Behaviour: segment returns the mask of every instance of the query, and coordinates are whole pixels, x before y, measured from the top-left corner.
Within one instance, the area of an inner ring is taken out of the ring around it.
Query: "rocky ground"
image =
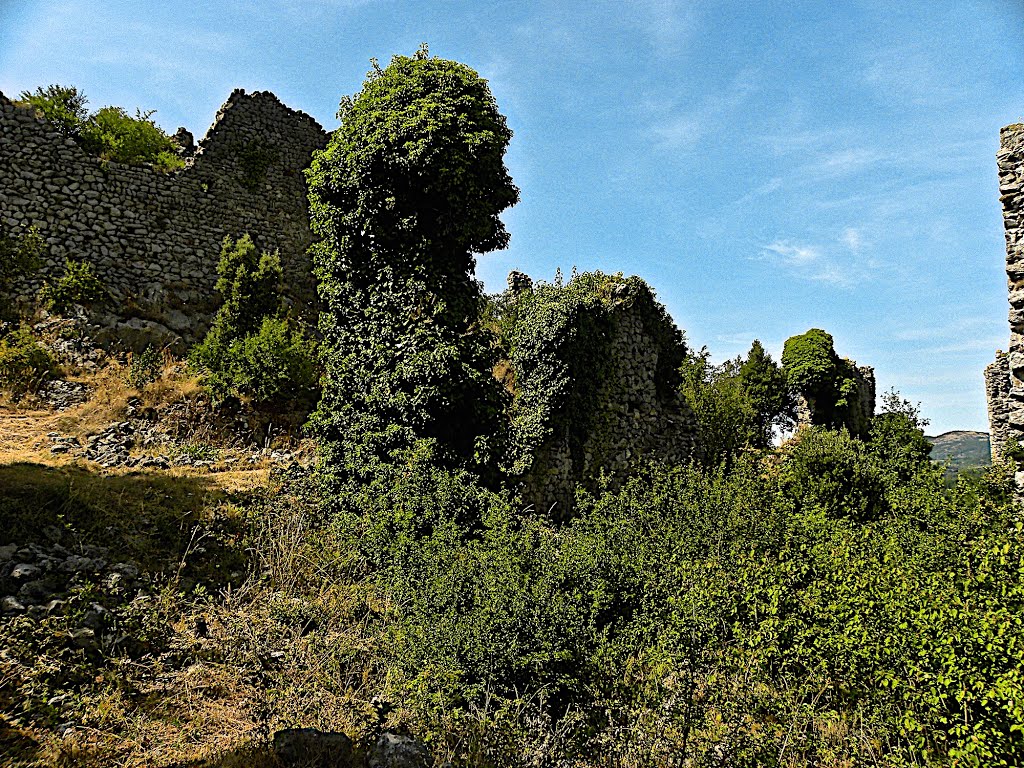
[[[366,597],[358,586],[323,584],[310,599],[294,589],[295,559],[310,546],[302,537],[309,524],[304,511],[281,495],[284,483],[308,473],[314,451],[265,419],[255,419],[243,407],[215,408],[182,364],[166,357],[151,375],[134,380],[130,359],[112,357],[90,343],[73,321],[49,317],[34,329],[60,360],[63,375],[31,397],[0,404],[0,766],[32,766],[302,766],[401,767],[436,764],[421,744],[386,727],[387,705],[371,702],[372,691],[354,693],[364,656],[351,650],[372,643],[359,624],[321,627],[317,617],[328,602],[343,615],[365,610]],[[339,667],[338,652],[351,659]]]

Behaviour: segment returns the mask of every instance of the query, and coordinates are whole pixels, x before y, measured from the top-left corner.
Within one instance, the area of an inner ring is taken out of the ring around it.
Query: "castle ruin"
[[[1024,444],[1024,191],[1024,124],[1015,124],[1002,128],[1000,136],[1000,148],[997,153],[1000,196],[1003,212],[1006,246],[1006,267],[1010,307],[1009,314],[1010,336],[1008,352],[997,352],[996,360],[986,368],[984,373],[989,417],[992,460],[998,460],[1009,443],[1015,441]]]
[[[61,274],[66,258],[88,261],[116,301],[115,313],[122,324],[145,324],[191,341],[201,334],[219,303],[214,287],[222,240],[248,233],[259,248],[280,253],[288,296],[301,306],[315,306],[315,285],[306,248],[312,243],[304,169],[310,164],[312,152],[326,146],[327,134],[311,116],[287,108],[270,92],[233,91],[182,170],[168,173],[146,166],[128,166],[95,158],[49,124],[0,94],[0,220],[15,234],[37,225],[48,249],[40,277],[19,287],[23,297],[33,296],[41,280]]]

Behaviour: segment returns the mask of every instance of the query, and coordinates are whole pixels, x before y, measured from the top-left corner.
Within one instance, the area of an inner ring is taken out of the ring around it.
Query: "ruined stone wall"
[[[309,165],[313,151],[326,146],[327,134],[313,118],[285,107],[272,93],[234,91],[183,170],[165,174],[150,167],[131,167],[90,157],[78,145],[0,94],[0,219],[16,235],[36,224],[48,246],[41,279],[61,274],[66,258],[89,261],[115,298],[121,319],[139,309],[177,334],[190,337],[203,330],[218,302],[213,288],[221,244],[225,236],[238,237],[248,232],[260,249],[279,250],[290,296],[305,306],[314,303],[315,287],[306,250],[312,241],[303,171]],[[35,293],[39,280],[19,286],[24,297]]]
[[[1006,246],[1006,268],[1010,306],[1009,313],[1010,338],[1008,352],[998,352],[994,363],[990,364],[984,372],[990,425],[990,439],[993,461],[998,460],[1006,444],[1013,439],[1024,444],[1024,191],[1024,125],[1016,124],[1002,128],[1000,147],[997,153],[1000,195],[1003,211]]]
[[[846,414],[845,423],[852,434],[864,436],[869,432],[871,420],[875,414],[876,396],[876,381],[873,366],[858,366],[852,361],[846,360],[851,364],[854,378],[857,384],[857,392]],[[798,393],[796,399],[796,420],[798,425],[809,425],[825,423],[825,419],[815,413],[815,405],[802,394]]]
[[[559,518],[569,510],[578,484],[596,491],[598,477],[605,474],[613,489],[649,462],[684,464],[695,450],[696,421],[692,410],[679,391],[678,368],[685,350],[681,336],[642,280],[611,277],[602,287],[606,297],[571,310],[563,327],[558,328],[559,319],[567,316],[558,310],[547,315],[543,302],[524,304],[522,324],[533,321],[551,326],[550,358],[522,357],[512,360],[518,388],[528,407],[536,410],[542,423],[532,434],[542,436],[527,445],[530,455],[522,479],[523,502]],[[575,351],[590,345],[594,352],[588,364]],[[524,431],[514,416],[513,436]],[[538,404],[554,390],[560,394]]]

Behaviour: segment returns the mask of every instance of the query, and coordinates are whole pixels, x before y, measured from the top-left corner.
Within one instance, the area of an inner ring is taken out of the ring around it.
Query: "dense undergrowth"
[[[1019,765],[1022,752],[1022,534],[1006,468],[996,468],[980,482],[948,489],[925,453],[893,454],[891,420],[904,420],[904,436],[915,436],[907,416],[889,414],[868,442],[819,428],[806,430],[780,452],[742,457],[730,470],[687,467],[636,477],[618,492],[580,498],[574,521],[563,527],[517,510],[513,499],[482,490],[472,477],[419,464],[395,467],[331,500],[338,508],[331,529],[388,607],[384,620],[388,696],[400,700],[417,732],[456,751],[470,743],[482,752],[461,754],[471,764],[565,764],[664,765]]]
[[[472,276],[474,254],[502,247],[508,238],[498,216],[519,196],[501,162],[510,134],[484,82],[469,68],[421,52],[372,71],[361,95],[343,104],[344,123],[309,171],[317,269],[326,311],[320,321],[324,395],[309,427],[319,440],[319,464],[289,463],[268,474],[204,459],[227,448],[213,421],[246,400],[307,409],[316,378],[311,346],[289,323],[277,293],[281,265],[244,238],[225,241],[218,287],[225,301],[206,340],[192,349],[193,380],[176,361],[165,372],[152,351],[113,369],[87,405],[106,422],[128,417],[128,386],[133,418],[160,422],[160,398],[171,399],[185,438],[206,428],[210,443],[189,445],[189,464],[162,475],[77,461],[6,461],[0,468],[0,527],[5,537],[3,582],[31,605],[5,600],[0,625],[0,746],[13,765],[279,766],[269,745],[275,731],[290,726],[344,732],[364,746],[386,729],[407,731],[429,747],[438,766],[654,766],[1018,766],[1024,763],[1024,534],[1012,459],[950,486],[931,460],[916,409],[891,394],[878,415],[850,417],[858,382],[823,330],[796,337],[778,367],[756,343],[747,358],[714,367],[705,351],[686,354],[681,331],[668,338],[658,385],[679,388],[693,412],[699,445],[687,462],[637,461],[630,477],[590,477],[567,508],[541,513],[523,503],[518,475],[540,442],[552,400],[580,394],[556,429],[587,429],[597,393],[566,378],[600,366],[608,320],[600,297],[618,285],[597,274],[490,307]],[[36,371],[34,332],[10,327],[2,344],[6,370]],[[774,446],[774,430],[791,424],[797,385],[817,400],[819,421]],[[515,378],[531,362],[551,370],[534,393]],[[546,310],[527,323],[515,313],[531,306]]]

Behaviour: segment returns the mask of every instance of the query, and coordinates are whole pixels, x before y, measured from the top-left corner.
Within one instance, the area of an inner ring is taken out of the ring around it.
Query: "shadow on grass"
[[[56,467],[32,463],[18,463],[0,466],[0,544],[59,543],[68,548],[84,544],[109,548],[110,557],[133,562],[150,574],[174,571],[188,554],[189,576],[221,587],[233,570],[245,569],[243,516],[240,512],[241,495],[226,493],[209,477],[150,472],[123,474],[103,474],[78,465]]]

